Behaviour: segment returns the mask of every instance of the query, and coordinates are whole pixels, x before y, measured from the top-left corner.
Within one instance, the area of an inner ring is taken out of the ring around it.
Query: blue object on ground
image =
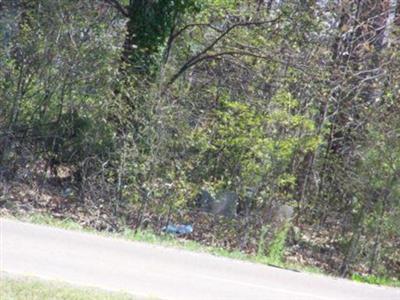
[[[162,228],[162,229],[164,232],[173,234],[180,235],[189,234],[193,232],[193,227],[191,224],[187,225],[178,225],[168,224],[167,226]]]

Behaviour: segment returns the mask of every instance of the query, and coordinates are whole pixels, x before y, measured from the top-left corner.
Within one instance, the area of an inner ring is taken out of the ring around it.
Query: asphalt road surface
[[[104,289],[124,291],[135,295],[155,297],[159,299],[206,300],[232,299],[249,300],[265,299],[328,300],[352,299],[367,300],[371,299],[388,300],[400,300],[400,289],[368,285],[319,275],[302,273],[209,255],[142,243],[103,237],[96,235],[30,224],[0,218],[0,271],[11,274],[35,276],[46,279],[59,280],[79,285],[97,287]]]

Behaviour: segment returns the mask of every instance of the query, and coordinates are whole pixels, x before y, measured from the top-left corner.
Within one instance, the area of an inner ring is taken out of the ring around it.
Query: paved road
[[[267,299],[326,300],[352,299],[367,300],[371,299],[388,300],[400,300],[400,289],[388,288],[366,285],[341,279],[335,279],[319,275],[307,274],[218,257],[202,253],[197,253],[136,242],[132,242],[77,232],[18,222],[0,218],[0,271],[18,275],[29,275],[64,281],[74,284],[98,287],[111,290],[121,290],[138,295],[156,297],[161,299],[204,300],[234,299],[247,300]]]

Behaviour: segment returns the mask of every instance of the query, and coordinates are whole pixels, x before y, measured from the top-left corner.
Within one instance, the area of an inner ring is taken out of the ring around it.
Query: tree
[[[147,71],[157,61],[155,57],[165,45],[167,37],[171,35],[183,14],[189,11],[196,12],[200,7],[195,0],[176,0],[172,1],[168,0],[153,1],[139,0],[129,0],[129,4],[125,5],[117,0],[104,0],[117,9],[122,15],[128,19],[127,24],[127,28],[122,58],[125,63],[132,66],[134,70],[138,70]]]

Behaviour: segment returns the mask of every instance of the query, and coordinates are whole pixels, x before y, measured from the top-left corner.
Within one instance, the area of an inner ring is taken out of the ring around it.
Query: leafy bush
[[[287,223],[283,225],[281,229],[277,232],[273,240],[269,245],[267,259],[273,263],[279,265],[283,263],[284,254],[287,236],[290,228],[290,224],[288,221]]]

